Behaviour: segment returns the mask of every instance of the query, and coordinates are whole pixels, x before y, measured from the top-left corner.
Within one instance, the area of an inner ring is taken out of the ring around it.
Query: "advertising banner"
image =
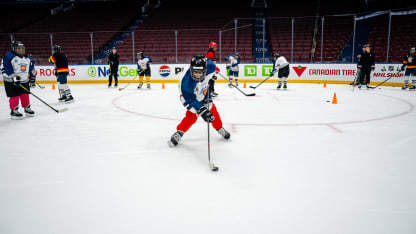
[[[306,83],[323,81],[346,82],[353,82],[357,73],[357,64],[336,64],[302,63],[290,64],[290,73],[288,78],[288,82]],[[69,82],[83,82],[87,83],[100,82],[104,82],[108,80],[109,69],[108,65],[74,65],[69,67],[70,72],[68,78]],[[189,64],[151,64],[151,80],[155,82],[177,82],[185,73],[189,69]],[[371,82],[381,82],[394,75],[389,81],[389,83],[403,83],[404,72],[400,70],[402,64],[376,64],[375,71],[371,73]],[[252,64],[246,63],[239,65],[240,80],[244,80],[250,82],[258,82],[269,76],[273,68],[273,64]],[[134,64],[120,64],[118,72],[120,82],[128,81],[134,78],[137,74],[137,66]],[[56,81],[53,66],[36,66],[36,75],[38,81]],[[226,64],[216,64],[220,69],[222,74],[227,75]],[[277,74],[271,80],[277,79]]]

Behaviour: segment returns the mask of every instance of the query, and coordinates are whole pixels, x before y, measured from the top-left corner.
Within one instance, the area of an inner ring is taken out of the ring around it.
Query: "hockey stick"
[[[27,89],[21,84],[18,85],[27,92],[32,95],[47,106],[53,110],[57,113],[59,113],[64,112],[68,110],[68,108],[65,108],[58,110],[54,108],[47,103],[31,92]]]
[[[356,84],[356,82],[361,71],[359,68],[358,71],[356,73],[355,79],[354,77],[353,87],[352,91],[354,91]]]
[[[212,172],[213,171],[218,171],[219,168],[215,166],[213,162],[211,161],[210,148],[210,122],[207,122],[207,131],[208,147],[208,158],[209,166]],[[207,100],[207,107],[209,111],[209,109],[210,90],[208,87]]]
[[[235,88],[244,95],[247,96],[255,96],[256,94],[254,93],[248,94],[244,92],[236,86],[235,85],[231,83],[230,85]],[[229,81],[225,76],[220,73],[218,73],[223,79],[229,82]]]
[[[136,76],[131,80],[129,80],[131,81],[124,86],[125,87],[119,88],[119,92],[120,91],[128,87],[133,81],[137,79],[138,75],[137,73]]]
[[[266,81],[270,78],[274,76],[272,75],[268,77],[261,82],[256,86],[255,87],[251,86],[249,87],[255,89],[260,86],[260,85]]]
[[[42,86],[36,82],[35,84],[40,88],[43,89],[46,87]]]
[[[394,74],[390,77],[382,82],[376,86],[374,87],[370,87],[373,89],[374,89],[380,86],[392,78],[397,76],[400,72],[401,72],[403,71],[398,71],[398,72]]]

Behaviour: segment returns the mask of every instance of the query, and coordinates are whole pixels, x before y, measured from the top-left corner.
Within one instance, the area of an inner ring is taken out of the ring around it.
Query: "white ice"
[[[122,91],[99,84],[70,85],[75,99],[74,104],[62,104],[57,101],[58,93],[47,84],[45,89],[34,88],[33,92],[58,109],[68,107],[69,111],[57,114],[31,96],[35,117],[11,121],[4,88],[0,86],[0,234],[151,234],[155,233],[206,234],[274,234],[278,233],[293,234],[313,233],[322,234],[412,234],[416,233],[416,111],[416,92],[406,91],[391,87],[371,90],[361,90],[345,85],[299,84],[288,83],[288,91],[277,91],[274,84],[264,84],[255,90],[257,96],[247,97],[223,84],[217,84],[216,88],[219,95],[215,102],[226,128],[231,132],[231,141],[225,141],[211,128],[211,158],[220,169],[217,173],[209,170],[207,158],[207,124],[200,119],[184,136],[177,148],[168,148],[167,141],[186,112],[178,98],[177,84],[166,84],[166,89],[162,89],[160,84],[153,84],[152,89],[137,90],[135,84]],[[330,104],[336,91],[338,104]],[[246,87],[245,92],[249,93],[253,90]]]

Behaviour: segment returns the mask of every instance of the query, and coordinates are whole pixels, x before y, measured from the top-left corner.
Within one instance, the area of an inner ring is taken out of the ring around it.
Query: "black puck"
[[[214,171],[218,171],[219,169],[219,168],[215,166],[210,170]]]

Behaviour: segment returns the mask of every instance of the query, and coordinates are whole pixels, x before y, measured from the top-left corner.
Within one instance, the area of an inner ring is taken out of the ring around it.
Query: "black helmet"
[[[54,45],[53,50],[54,53],[59,52],[60,52],[62,48],[61,47],[60,45]]]
[[[205,78],[207,70],[207,60],[205,56],[201,55],[194,55],[191,60],[190,66],[190,70],[191,76],[194,80],[199,81],[203,81]],[[193,73],[195,72],[196,73],[202,73],[202,76],[199,78],[195,77]]]
[[[280,56],[278,53],[274,53],[272,58],[274,61],[277,60],[278,56],[279,58]]]
[[[25,49],[24,44],[20,41],[12,41],[11,44],[11,51],[15,52],[16,53],[17,53],[16,50],[18,47],[23,47],[23,49]],[[19,53],[19,55],[23,55],[25,53],[23,52],[24,53]]]
[[[140,55],[143,59],[144,57],[144,53],[141,51],[137,53],[138,58]]]
[[[240,57],[240,54],[236,52],[235,55],[236,57]]]
[[[415,47],[411,47],[410,50],[411,53],[415,53],[416,52],[416,48]]]

